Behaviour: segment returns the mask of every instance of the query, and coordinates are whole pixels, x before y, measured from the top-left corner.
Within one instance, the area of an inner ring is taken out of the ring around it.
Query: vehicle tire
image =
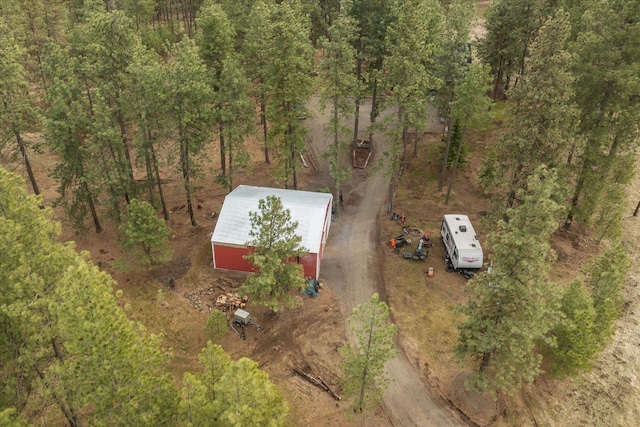
[[[447,264],[445,268],[445,271],[450,273],[454,271],[455,269],[453,265],[451,264]]]

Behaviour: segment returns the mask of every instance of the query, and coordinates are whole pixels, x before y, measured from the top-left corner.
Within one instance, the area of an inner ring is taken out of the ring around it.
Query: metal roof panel
[[[312,253],[318,253],[322,244],[323,232],[327,211],[331,209],[332,194],[316,192],[241,185],[226,196],[213,233],[211,239],[212,243],[218,243],[243,246],[251,240],[250,232],[251,228],[249,212],[258,212],[258,201],[272,195],[278,196],[281,200],[284,208],[290,210],[291,220],[299,222],[296,234],[302,237],[301,245]]]

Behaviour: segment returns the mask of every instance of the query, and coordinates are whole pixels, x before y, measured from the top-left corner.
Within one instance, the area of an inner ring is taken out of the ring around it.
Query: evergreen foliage
[[[578,108],[578,134],[586,142],[575,163],[577,169],[565,227],[570,228],[574,221],[592,227],[613,206],[625,204],[625,187],[631,178],[638,141],[637,123],[640,119],[640,81],[637,77],[637,67],[640,62],[639,32],[637,23],[640,18],[640,10],[634,2],[616,0],[611,2],[588,1],[570,4],[576,35],[572,48],[578,57],[572,70],[575,76],[575,101]],[[606,232],[607,228],[618,229],[619,225],[607,217],[600,232]]]
[[[122,229],[125,235],[123,243],[125,251],[143,264],[149,264],[153,266],[164,263],[170,259],[172,254],[168,244],[171,231],[164,221],[158,217],[153,206],[146,202],[133,198],[128,207],[128,211],[127,220]],[[137,254],[141,254],[144,258],[141,261]]]
[[[598,327],[595,322],[596,313],[590,292],[580,280],[576,280],[566,289],[561,299],[561,311],[564,316],[553,329],[552,333],[556,341],[556,347],[548,347],[544,355],[550,358],[550,374],[561,377],[575,375],[582,370],[590,369],[595,356],[601,347],[597,343],[596,336]]]
[[[351,136],[350,129],[340,124],[353,116],[354,112],[353,98],[357,95],[357,82],[353,70],[356,52],[352,45],[355,37],[355,28],[353,19],[347,14],[347,8],[343,6],[335,20],[328,30],[329,36],[320,40],[320,46],[324,49],[325,57],[321,65],[321,72],[320,107],[323,111],[330,106],[330,117],[327,131],[333,136],[333,143],[329,147],[325,155],[329,160],[329,173],[334,179],[334,200],[339,200],[340,194],[340,184],[350,178],[352,167],[341,164],[341,155],[348,150]]]
[[[460,334],[454,352],[460,361],[473,360],[476,372],[468,378],[467,385],[473,389],[512,394],[524,384],[532,382],[541,371],[542,356],[539,352],[540,345],[554,346],[554,341],[549,332],[557,323],[560,314],[558,288],[548,280],[550,265],[554,258],[548,237],[557,229],[561,208],[551,197],[557,190],[558,183],[555,174],[540,167],[528,180],[527,191],[520,194],[523,204],[506,211],[506,219],[498,222],[496,229],[489,237],[490,245],[493,250],[493,264],[491,272],[482,272],[469,281],[464,290],[470,295],[466,305],[458,307],[458,311],[467,316],[458,326]]]
[[[314,89],[312,77],[314,65],[314,49],[309,39],[310,24],[307,16],[303,15],[300,3],[295,1],[284,1],[267,7],[269,19],[265,31],[266,40],[265,53],[268,60],[264,63],[263,80],[267,106],[266,119],[271,123],[269,143],[278,146],[278,166],[274,171],[276,180],[293,189],[298,189],[299,153],[304,150],[306,129],[298,118],[301,113],[306,114],[304,108]]]
[[[248,294],[259,304],[265,305],[275,312],[281,311],[286,307],[293,307],[300,304],[300,300],[290,296],[290,291],[298,291],[304,288],[306,284],[302,266],[294,261],[306,256],[308,251],[300,246],[302,238],[295,233],[298,226],[298,222],[292,222],[290,213],[288,209],[284,209],[280,198],[276,196],[268,196],[258,201],[259,212],[249,212],[251,227],[250,235],[253,239],[246,244],[255,249],[245,258],[255,266],[257,272],[249,276],[243,286],[243,290]]]
[[[270,382],[267,374],[259,369],[257,364],[244,356],[237,361],[232,361],[222,348],[209,342],[198,358],[204,371],[200,374],[186,374],[183,380],[182,399],[180,408],[181,416],[186,425],[241,426],[249,425],[271,427],[282,426],[288,413],[288,407],[274,384]]]
[[[391,323],[389,317],[392,311],[388,305],[380,300],[378,294],[374,293],[368,301],[355,307],[352,314],[348,320],[350,330],[355,337],[355,344],[347,344],[339,349],[343,359],[341,366],[344,375],[342,383],[345,395],[353,400],[353,410],[359,412],[376,405],[380,400],[388,381],[384,369],[385,363],[394,357],[396,353],[394,338],[397,333],[397,326]]]
[[[615,331],[615,322],[622,314],[622,308],[624,301],[622,293],[631,265],[627,251],[622,243],[617,243],[609,248],[600,256],[594,259],[587,268],[588,277],[586,283],[591,292],[596,315],[594,320],[597,327],[597,333],[596,337],[599,344],[604,347],[609,341]]]
[[[0,367],[0,402],[3,408],[14,408],[29,415],[32,408],[51,407],[44,416],[49,424],[62,417],[71,425],[173,425],[178,396],[166,371],[167,355],[160,349],[160,338],[149,334],[140,326],[127,319],[122,309],[117,306],[111,278],[76,253],[72,244],[62,244],[57,241],[60,231],[59,225],[50,221],[50,211],[40,209],[40,200],[25,193],[19,179],[0,168],[0,248],[7,256],[0,257],[0,279],[6,284],[0,297]]]
[[[212,311],[206,322],[205,326],[205,330],[208,338],[212,340],[216,340],[222,337],[228,331],[229,327],[227,317],[225,313],[217,309]]]
[[[425,130],[429,95],[432,90],[440,86],[439,78],[435,70],[435,65],[440,53],[440,38],[442,31],[442,20],[440,3],[435,0],[410,0],[395,4],[394,14],[397,18],[389,28],[387,34],[389,56],[385,58],[384,75],[384,87],[393,88],[393,93],[388,102],[398,107],[397,123],[395,127],[393,147],[389,157],[389,170],[395,171],[401,153],[401,171],[406,167],[409,128],[418,133]]]
[[[559,10],[555,16],[551,17],[542,25],[535,40],[531,43],[529,56],[525,60],[525,73],[518,84],[512,91],[513,102],[511,106],[513,118],[509,130],[492,149],[493,153],[485,163],[481,172],[483,185],[487,188],[498,187],[505,195],[505,208],[512,207],[520,202],[515,198],[517,191],[526,187],[528,178],[538,166],[543,165],[556,170],[562,180],[568,180],[571,171],[567,164],[571,151],[577,150],[581,140],[575,135],[575,121],[578,113],[573,100],[574,92],[573,86],[574,78],[570,69],[576,57],[567,51],[567,42],[570,32],[569,18],[563,10]],[[567,195],[558,194],[556,200],[563,200]]]
[[[193,205],[194,191],[192,180],[198,177],[201,171],[206,144],[209,140],[211,133],[212,106],[214,98],[213,88],[207,80],[207,69],[199,55],[198,50],[193,40],[186,38],[171,47],[168,79],[167,83],[169,90],[167,99],[169,103],[173,126],[176,134],[178,155],[178,170],[182,177],[184,191],[191,225],[195,227],[199,224],[195,218]]]
[[[19,151],[35,195],[40,193],[36,178],[31,166],[28,150],[30,145],[25,138],[25,133],[34,130],[39,120],[39,110],[29,95],[29,84],[27,71],[24,62],[26,52],[17,42],[4,22],[0,21],[0,100],[0,150],[4,150],[7,146],[8,141],[15,141],[15,147],[12,151]]]

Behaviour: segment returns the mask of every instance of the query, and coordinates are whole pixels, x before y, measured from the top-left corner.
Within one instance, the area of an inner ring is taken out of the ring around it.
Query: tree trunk
[[[70,427],[77,427],[81,426],[80,422],[72,407],[68,407],[60,398],[56,392],[53,388],[49,389],[54,400],[65,417]],[[43,382],[46,389],[47,384],[45,381],[45,377],[44,373],[41,369],[34,365],[34,369],[40,378]]]
[[[265,159],[265,163],[270,164],[268,145],[268,130],[266,116],[266,107],[265,94],[261,92],[261,102],[260,106],[261,110],[261,116],[263,128],[264,150]]]
[[[94,225],[95,230],[98,234],[102,232],[102,228],[97,213],[94,202],[93,197],[89,189],[87,184],[83,181],[82,185],[86,200],[86,202],[89,207],[90,212]]]
[[[23,140],[22,135],[18,132],[14,130],[15,137],[16,135],[16,140],[23,158],[26,169],[32,186],[35,194],[37,195],[41,194],[34,174],[31,166],[26,147]]]
[[[198,224],[194,217],[190,183],[190,168],[188,142],[184,140],[184,133],[181,125],[178,129],[179,135],[180,153],[180,157],[185,193],[187,204],[187,209],[192,227],[194,227]]]
[[[565,220],[564,227],[565,230],[569,230],[571,227],[575,216],[575,212],[578,204],[578,201],[583,189],[587,171],[591,167],[591,163],[587,156],[583,163],[580,174],[577,181],[571,201],[569,211]]]
[[[223,176],[226,175],[226,155],[225,148],[226,150],[225,143],[224,139],[223,124],[219,125],[220,147],[221,172]]]
[[[229,159],[228,166],[228,175],[229,191],[230,193],[233,189],[233,146],[230,142],[228,145],[228,155]]]
[[[143,150],[145,163],[146,175],[147,188],[149,193],[149,201],[154,205],[154,200],[153,187],[155,179],[154,178],[154,174],[153,169],[151,163],[150,154],[148,149]]]
[[[116,92],[116,118],[119,126],[124,153],[126,161],[125,166],[127,170],[127,174],[129,181],[127,187],[127,193],[131,192],[133,188],[134,179],[132,162],[131,160],[129,142],[126,133],[125,121],[122,112],[119,89]],[[126,195],[127,203],[129,203],[129,199],[128,194]]]
[[[334,97],[333,102],[333,138],[334,150],[333,154],[334,158],[332,160],[334,163],[334,174],[335,172],[334,181],[335,192],[334,201],[334,206],[336,200],[341,201],[340,184],[341,182],[339,178],[340,174],[339,161],[340,157],[339,128],[338,101],[338,97]],[[337,209],[334,210],[338,217],[340,209],[342,209],[342,203],[338,203]]]
[[[485,352],[484,354],[483,352],[482,360],[479,369],[480,372],[485,372],[486,370],[489,366],[492,356],[493,355],[489,352]]]
[[[407,126],[403,126],[402,133],[402,138],[403,152],[402,156],[401,173],[402,173],[406,170],[407,160],[407,147],[408,131]]]
[[[293,137],[293,127],[289,124],[289,136],[291,139],[290,145],[291,164],[293,183],[293,189],[298,190],[297,162],[296,159],[297,153],[295,149],[295,140]]]
[[[462,149],[464,139],[464,135],[466,130],[466,126],[463,126],[460,137],[457,150],[456,157],[451,175],[447,193],[445,201],[445,205],[448,205],[449,200],[452,187],[455,177]]]
[[[359,411],[362,412],[364,404],[367,377],[368,377],[369,356],[372,344],[374,323],[375,319],[376,310],[374,305],[372,313],[372,319],[371,317],[370,327],[366,350],[365,355],[365,362],[366,364],[363,370],[363,375],[362,375],[360,391],[359,395],[358,402]]]
[[[446,172],[449,154],[451,137],[452,130],[451,127],[451,119],[452,118],[448,117],[446,123],[446,138],[444,155],[443,162],[441,170],[441,173],[438,185],[438,191],[442,192],[445,179],[446,179]]]
[[[375,124],[377,117],[377,89],[378,85],[376,76],[374,77],[373,84],[372,103],[371,107],[370,120],[370,126],[369,141],[370,147],[373,147],[373,125]]]
[[[170,220],[170,215],[164,198],[159,169],[159,167],[155,150],[152,142],[149,147],[150,147],[151,157],[157,185],[159,193],[159,197],[161,202],[163,212],[163,216],[166,222]],[[148,130],[149,134],[148,136],[150,141],[151,141],[150,129]]]
[[[353,138],[354,141],[358,139],[359,125],[359,114],[361,98],[360,97],[360,91],[358,90],[356,94],[355,101],[354,123]],[[359,56],[356,61],[356,81],[359,89],[361,83],[362,71],[362,60]]]
[[[415,132],[414,145],[414,149],[413,156],[416,157],[418,156],[418,130],[416,127]]]

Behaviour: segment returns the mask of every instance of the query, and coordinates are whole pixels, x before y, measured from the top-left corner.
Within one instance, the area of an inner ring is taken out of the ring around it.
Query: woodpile
[[[215,301],[215,305],[217,309],[224,312],[237,309],[244,309],[248,300],[248,296],[245,295],[241,297],[238,293],[227,292],[227,293],[218,296]]]

